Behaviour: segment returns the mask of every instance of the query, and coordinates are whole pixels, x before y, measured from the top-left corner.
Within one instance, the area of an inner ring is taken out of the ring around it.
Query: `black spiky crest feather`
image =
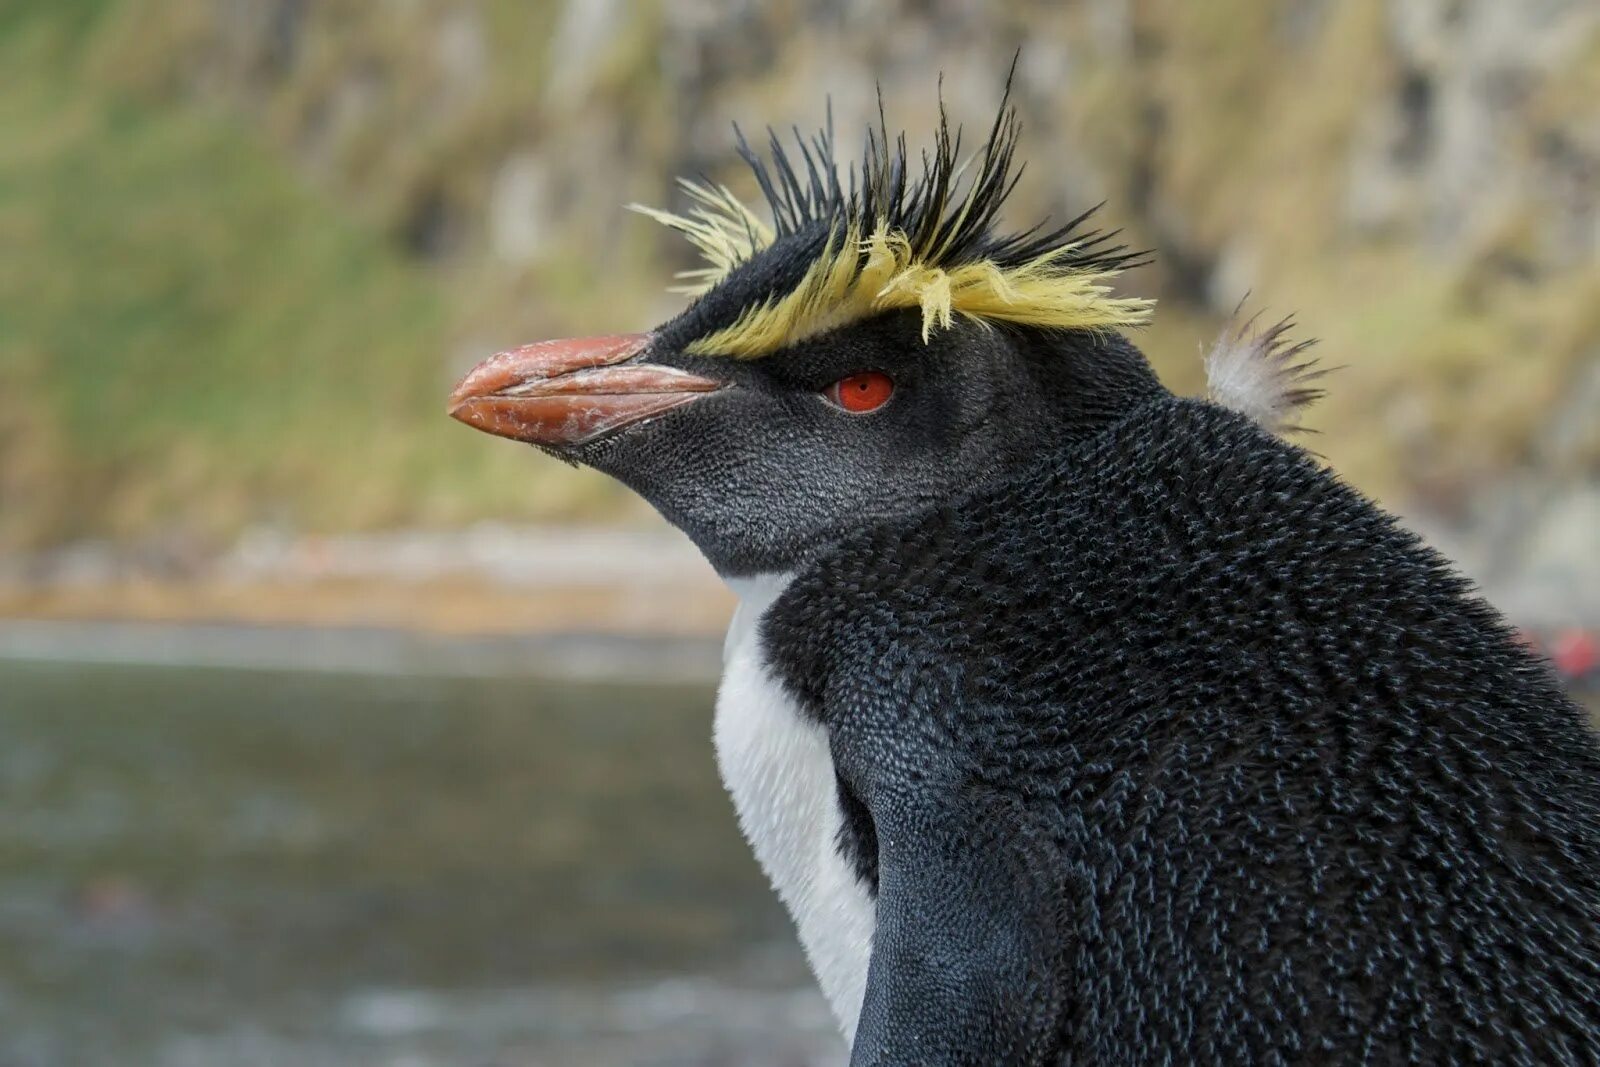
[[[1117,233],[1086,229],[1094,208],[1053,229],[1046,222],[1013,234],[997,230],[997,217],[1025,168],[1015,161],[1021,126],[1010,96],[1010,77],[988,137],[970,160],[960,162],[962,130],[952,128],[941,100],[933,147],[914,162],[903,134],[890,138],[879,93],[879,127],[868,130],[862,163],[843,169],[837,160],[830,108],[827,126],[809,139],[795,129],[792,149],[772,129],[764,158],[735,126],[738,153],[751,170],[772,221],[768,224],[724,186],[705,181],[679,182],[696,206],[682,215],[634,205],[636,209],[685,234],[701,251],[709,266],[686,274],[691,293],[709,294],[776,244],[811,236],[816,246],[804,274],[783,292],[765,292],[728,321],[690,342],[693,352],[753,357],[887,309],[920,307],[925,334],[949,325],[953,315],[1049,328],[1116,328],[1138,325],[1148,317],[1150,301],[1112,297],[1103,280],[1145,259],[1116,240]]]

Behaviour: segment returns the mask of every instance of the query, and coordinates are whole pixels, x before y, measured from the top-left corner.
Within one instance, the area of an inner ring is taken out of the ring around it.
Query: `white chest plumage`
[[[836,848],[842,818],[826,731],[806,717],[770,673],[760,647],[758,622],[786,585],[790,575],[768,575],[729,582],[741,601],[730,626],[724,653],[724,670],[716,707],[714,739],[721,776],[734,802],[743,832],[776,892],[792,916],[813,971],[845,1035],[852,1041],[863,998],[875,916],[874,901]]]

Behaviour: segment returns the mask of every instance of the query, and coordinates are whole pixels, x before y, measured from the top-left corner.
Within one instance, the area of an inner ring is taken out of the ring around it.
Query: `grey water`
[[[0,1067],[110,1064],[167,1067],[523,1065],[818,1065],[842,1063],[845,1054],[784,917],[741,841],[715,771],[710,742],[711,689],[700,685],[590,685],[516,677],[442,677],[0,662]]]

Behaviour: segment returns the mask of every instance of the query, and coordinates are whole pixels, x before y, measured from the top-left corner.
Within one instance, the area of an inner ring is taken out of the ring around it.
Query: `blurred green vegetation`
[[[601,483],[545,473],[546,491],[537,498],[495,489],[527,478],[534,457],[511,449],[488,449],[442,416],[451,333],[448,285],[380,229],[302,178],[271,144],[214,107],[141,98],[105,74],[107,37],[143,6],[107,0],[13,0],[0,11],[0,68],[8,73],[0,107],[0,388],[0,543],[28,544],[84,535],[226,537],[249,521],[333,529],[462,520],[489,513],[558,516],[599,509],[617,496]]]

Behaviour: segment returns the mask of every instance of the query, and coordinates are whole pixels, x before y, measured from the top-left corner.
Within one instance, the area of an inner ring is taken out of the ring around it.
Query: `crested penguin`
[[[711,182],[684,182],[685,212],[639,209],[685,235],[703,255],[687,310],[649,333],[542,342],[494,356],[467,375],[449,401],[454,418],[620,478],[691,538],[738,595],[715,712],[715,753],[745,836],[787,910],[857,1065],[1600,1062],[1600,750],[1578,707],[1447,562],[1278,432],[1315,393],[1312,365],[1279,328],[1243,327],[1210,355],[1211,399],[1179,398],[1164,388],[1126,334],[1150,314],[1149,302],[1115,295],[1108,280],[1139,257],[1087,220],[1008,233],[996,218],[1016,178],[1017,117],[1007,103],[969,161],[942,112],[931,150],[917,159],[879,123],[858,166],[841,168],[830,132],[759,153],[737,138],[766,210]]]

